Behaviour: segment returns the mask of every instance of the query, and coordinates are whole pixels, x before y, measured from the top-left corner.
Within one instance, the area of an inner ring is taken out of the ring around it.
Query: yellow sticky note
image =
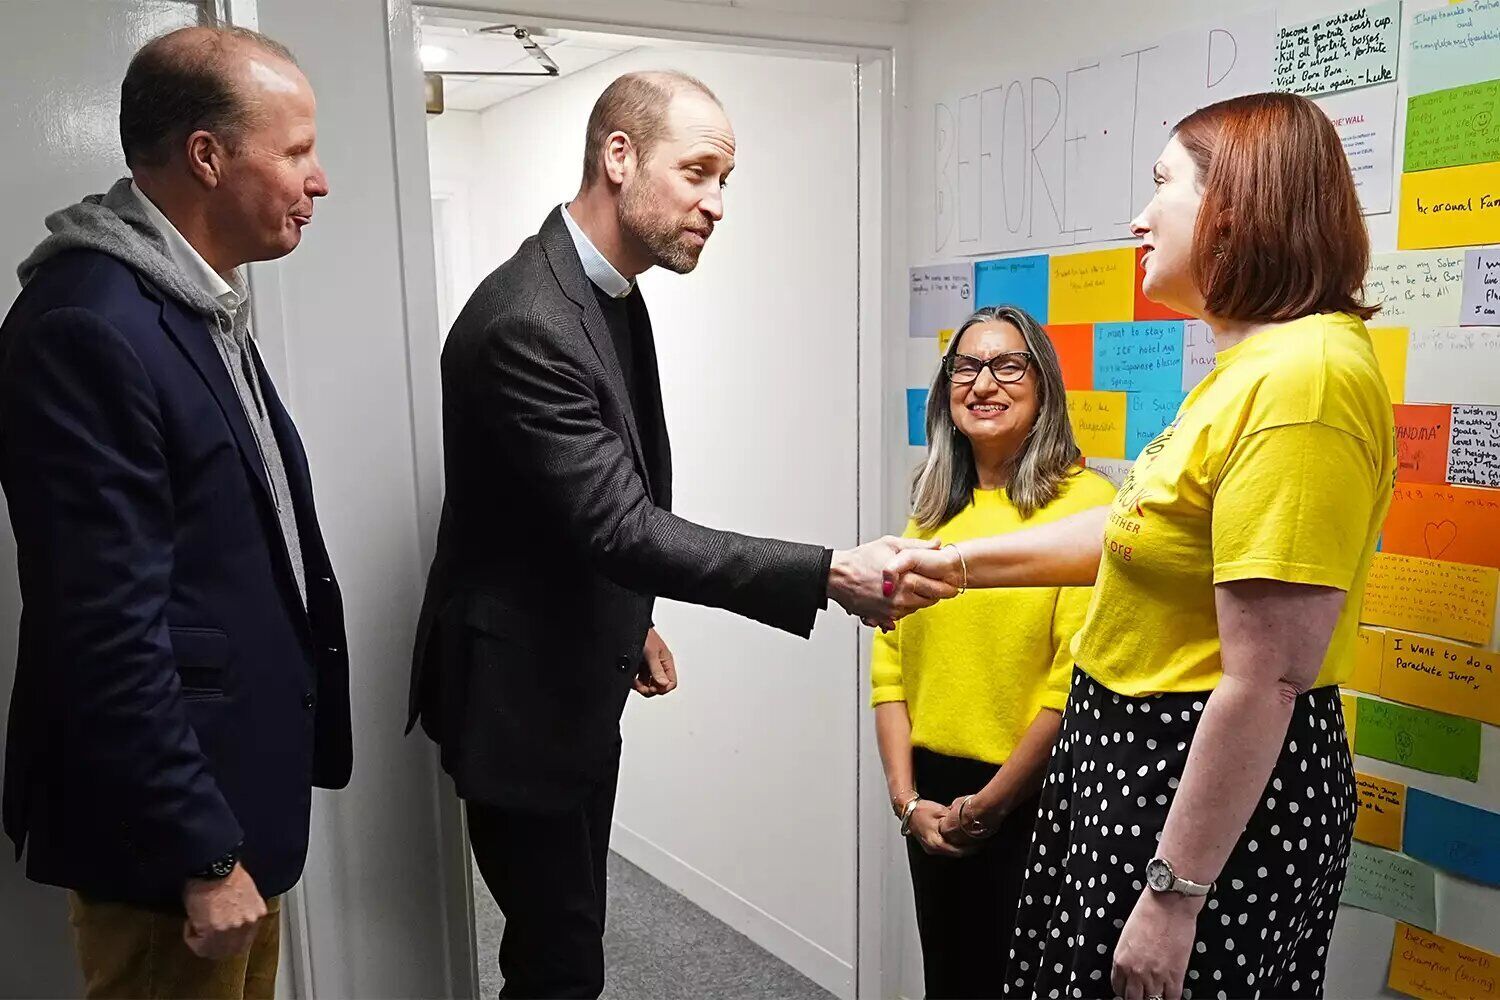
[[[1128,322],[1134,319],[1134,282],[1136,253],[1134,248],[1052,256],[1050,260],[1048,324],[1072,324],[1106,322]]]
[[[1340,686],[1372,694],[1380,694],[1380,678],[1385,646],[1384,635],[1381,630],[1361,627],[1357,633],[1355,649],[1356,653],[1353,674]]]
[[[938,335],[939,351],[940,355],[945,355],[947,351],[949,344],[955,332],[955,329],[944,329],[938,331]]]
[[[1091,458],[1125,459],[1125,449],[1127,409],[1127,393],[1120,391],[1080,390],[1067,393],[1067,406],[1075,437],[1084,457]]]
[[[1493,630],[1497,586],[1500,582],[1500,569],[1379,552],[1373,556],[1359,618],[1362,623],[1437,635],[1468,642],[1487,643]]]
[[[1387,386],[1392,403],[1403,403],[1405,399],[1407,353],[1410,336],[1409,329],[1402,327],[1374,327],[1369,330],[1378,365]]]
[[[1342,706],[1348,741],[1352,753],[1355,742],[1358,701],[1357,697],[1340,693]]]
[[[1389,988],[1422,1000],[1449,1000],[1454,997],[1472,1000],[1497,1000],[1500,996],[1500,955],[1487,952],[1398,921],[1395,926],[1388,979]]]
[[[1406,785],[1355,772],[1358,806],[1353,836],[1363,841],[1393,850],[1401,850]]]
[[[1500,725],[1500,654],[1417,635],[1391,631],[1386,634],[1379,694],[1391,700]]]
[[[1413,249],[1462,246],[1500,242],[1500,161],[1446,168],[1402,174],[1398,249]]]

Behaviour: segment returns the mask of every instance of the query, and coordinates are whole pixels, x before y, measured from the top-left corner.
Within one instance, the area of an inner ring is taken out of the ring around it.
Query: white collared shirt
[[[562,216],[578,253],[585,273],[592,283],[613,298],[622,298],[630,294],[634,287],[634,281],[626,278],[603,256],[571,216],[569,209],[566,205],[562,207]]]
[[[234,316],[247,297],[248,291],[243,278],[238,270],[233,271],[228,280],[213,269],[133,180],[131,190],[163,238],[170,258],[190,279]]]

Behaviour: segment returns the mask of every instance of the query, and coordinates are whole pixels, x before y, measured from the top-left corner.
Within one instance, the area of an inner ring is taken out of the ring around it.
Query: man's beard
[[[650,191],[644,174],[622,192],[619,212],[620,222],[623,230],[644,245],[657,265],[679,274],[690,273],[696,266],[704,246],[691,244],[683,239],[686,229],[664,209]]]

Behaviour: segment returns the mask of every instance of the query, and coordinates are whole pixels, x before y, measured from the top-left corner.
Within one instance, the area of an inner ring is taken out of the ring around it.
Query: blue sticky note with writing
[[[1130,392],[1127,399],[1125,457],[1135,461],[1144,449],[1175,419],[1185,397],[1181,391],[1173,392]]]
[[[1048,323],[1050,263],[1048,254],[979,261],[975,264],[975,307],[1010,305],[1023,309],[1041,324]]]
[[[1118,390],[1152,392],[1181,392],[1185,321],[1141,321],[1125,323],[1098,323],[1094,330],[1094,388],[1100,390]]]
[[[925,388],[908,388],[906,392],[907,410],[908,444],[912,446],[923,447],[927,445],[925,422],[927,402],[929,390]]]
[[[1435,795],[1411,786],[1407,791],[1402,846],[1405,853],[1439,869],[1491,886],[1500,886],[1500,814]]]

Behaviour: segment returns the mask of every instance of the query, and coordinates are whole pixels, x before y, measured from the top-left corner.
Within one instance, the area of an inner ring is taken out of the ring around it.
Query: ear
[[[184,148],[189,174],[203,186],[210,189],[216,188],[222,180],[227,158],[227,151],[219,140],[213,133],[200,129],[188,136]]]
[[[637,150],[629,136],[621,131],[614,131],[608,138],[604,146],[605,172],[611,183],[618,186],[634,173],[638,166]]]

